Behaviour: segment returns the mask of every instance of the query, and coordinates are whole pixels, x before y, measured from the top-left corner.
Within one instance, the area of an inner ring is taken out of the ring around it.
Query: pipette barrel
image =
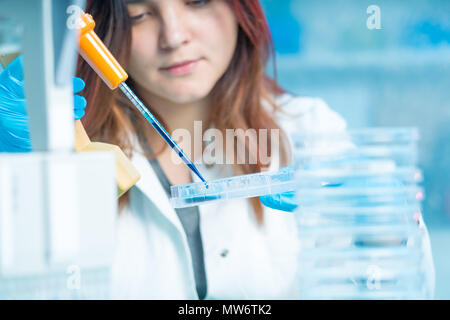
[[[91,15],[84,13],[79,20],[79,50],[80,54],[84,59],[111,90],[117,89],[118,85],[127,79],[128,75],[94,31],[95,23]]]
[[[189,168],[200,178],[202,182],[206,183],[206,181],[200,173],[196,166],[178,145],[163,127],[151,113],[134,93],[124,81],[118,86],[125,95],[137,108],[141,113],[149,122],[167,143],[176,153]]]

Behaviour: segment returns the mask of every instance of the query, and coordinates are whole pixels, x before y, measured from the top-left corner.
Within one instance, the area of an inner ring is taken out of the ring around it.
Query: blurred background
[[[320,1],[306,0],[262,0],[275,43],[278,82],[287,90],[297,95],[321,97],[335,110],[345,117],[351,129],[369,126],[414,126],[419,128],[421,134],[420,149],[420,167],[424,170],[426,197],[423,206],[424,219],[429,229],[436,271],[436,299],[450,299],[450,76],[450,0],[324,0]],[[272,66],[268,66],[268,73],[272,74]]]

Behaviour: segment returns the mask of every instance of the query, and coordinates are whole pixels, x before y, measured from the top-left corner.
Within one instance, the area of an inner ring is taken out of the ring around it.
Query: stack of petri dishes
[[[434,272],[426,229],[421,218],[421,203],[425,194],[419,184],[422,180],[422,174],[417,165],[417,153],[418,131],[414,128],[370,128],[330,134],[294,135],[297,194],[300,205],[295,214],[298,227],[301,246],[299,258],[299,277],[302,299],[422,299],[433,298]]]

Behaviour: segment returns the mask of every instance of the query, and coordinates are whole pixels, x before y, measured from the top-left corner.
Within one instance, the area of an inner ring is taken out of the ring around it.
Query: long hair
[[[211,93],[212,101],[209,124],[225,133],[226,129],[255,129],[258,133],[260,129],[280,129],[273,117],[271,111],[264,107],[263,100],[274,110],[278,108],[275,103],[275,96],[284,92],[275,81],[266,76],[264,68],[274,51],[269,27],[259,0],[226,0],[236,15],[239,25],[237,46],[229,67],[216,84]],[[152,129],[141,115],[126,99],[121,93],[109,89],[82,58],[78,59],[77,76],[83,78],[88,85],[84,92],[87,102],[86,115],[82,120],[88,134],[93,140],[102,141],[118,145],[130,157],[134,151],[134,137],[149,144]],[[131,23],[124,0],[87,0],[86,12],[91,14],[96,22],[95,31],[123,67],[126,69],[130,57],[131,37]],[[259,160],[259,145],[256,140],[257,149],[249,147],[254,141],[239,141],[245,144],[246,152],[256,153],[257,164],[235,164],[235,171],[246,174],[260,172],[266,168]],[[263,225],[263,206],[257,198],[250,199],[258,224]],[[283,134],[280,147],[282,159],[287,160],[287,148]],[[123,208],[129,202],[127,193],[119,199],[119,207]],[[271,135],[267,136],[267,155],[271,156]],[[131,78],[130,85],[134,84]],[[164,123],[164,119],[158,119]]]

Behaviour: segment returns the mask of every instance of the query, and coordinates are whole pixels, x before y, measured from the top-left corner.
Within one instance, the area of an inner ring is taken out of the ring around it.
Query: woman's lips
[[[197,65],[200,60],[201,59],[196,59],[198,60],[192,60],[172,65],[172,66],[161,68],[161,70],[173,75],[184,75],[189,73],[193,71]]]

